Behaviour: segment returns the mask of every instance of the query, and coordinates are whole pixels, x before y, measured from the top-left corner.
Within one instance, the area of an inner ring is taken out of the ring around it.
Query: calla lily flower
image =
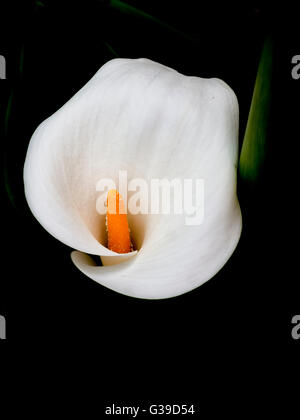
[[[104,65],[86,85],[61,108],[37,128],[30,141],[24,168],[25,195],[30,208],[36,218],[49,233],[74,250],[71,255],[73,262],[80,271],[93,280],[119,293],[138,298],[159,299],[177,296],[196,288],[214,276],[230,258],[239,240],[242,226],[241,213],[236,193],[236,172],[238,149],[238,104],[235,94],[228,85],[216,78],[207,79],[185,76],[172,69],[147,59],[114,59]],[[159,179],[167,178],[204,179],[204,221],[198,225],[186,225],[185,215],[147,214],[127,214],[135,251],[124,254],[115,253],[106,247],[105,215],[96,212],[96,202],[99,195],[95,185],[103,178],[117,179],[120,170],[128,172],[128,178]],[[97,263],[90,255],[101,256],[103,266]]]

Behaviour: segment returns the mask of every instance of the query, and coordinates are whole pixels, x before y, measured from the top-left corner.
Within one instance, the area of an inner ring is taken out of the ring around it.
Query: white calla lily
[[[30,141],[24,168],[25,195],[33,214],[49,233],[75,250],[72,254],[73,263],[87,276],[106,287],[129,296],[153,299],[167,298],[179,295],[198,287],[216,274],[231,256],[238,242],[241,231],[241,213],[236,194],[236,168],[238,148],[238,105],[234,92],[220,79],[206,79],[184,76],[172,69],[146,59],[115,59],[105,64],[87,84],[66,104],[37,128]],[[200,225],[189,226],[185,224],[185,215],[129,215],[129,223],[136,250],[128,254],[117,254],[106,248],[105,215],[100,215],[96,210],[96,202],[99,194],[96,190],[97,182],[105,177],[117,180],[120,169],[128,172],[128,178],[204,179],[205,184],[204,219]],[[97,265],[88,254],[101,256],[104,266]]]

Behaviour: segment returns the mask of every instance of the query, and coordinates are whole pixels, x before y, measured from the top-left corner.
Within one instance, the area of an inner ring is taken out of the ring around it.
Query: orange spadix
[[[131,251],[131,244],[130,235],[127,218],[127,215],[125,211],[124,203],[122,197],[117,190],[112,189],[108,191],[107,200],[107,213],[106,220],[108,240],[108,248],[113,251],[119,253],[127,253]]]

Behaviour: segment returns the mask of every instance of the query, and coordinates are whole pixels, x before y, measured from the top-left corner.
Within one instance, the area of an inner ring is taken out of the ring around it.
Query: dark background
[[[229,377],[239,391],[239,399],[245,399],[250,407],[250,400],[263,398],[265,381],[276,383],[283,361],[292,361],[300,346],[291,337],[291,318],[300,312],[298,259],[298,190],[299,92],[300,82],[291,78],[291,58],[300,52],[295,12],[265,8],[247,3],[236,5],[196,2],[131,0],[127,3],[91,0],[76,2],[42,0],[18,3],[1,11],[0,54],[5,56],[7,64],[7,80],[0,80],[1,134],[3,157],[2,216],[2,267],[0,291],[0,313],[7,319],[7,346],[30,348],[37,357],[45,352],[62,356],[72,373],[82,371],[91,375],[101,389],[100,404],[106,399],[129,398],[135,401],[139,398],[196,398],[203,403],[203,396],[227,389]],[[185,74],[224,79],[234,90],[240,103],[240,138],[242,142],[263,41],[271,32],[275,47],[272,108],[264,172],[254,189],[239,181],[239,194],[243,215],[244,227],[241,240],[232,258],[214,278],[196,290],[170,300],[148,301],[126,297],[101,286],[80,273],[71,262],[69,249],[48,234],[32,216],[26,204],[23,191],[22,170],[28,143],[37,125],[54,112],[82,87],[105,62],[115,57],[146,57],[170,66]],[[256,382],[252,395],[242,391],[248,379]],[[223,406],[231,410],[237,397],[233,396]],[[50,356],[46,356],[43,365],[48,365]],[[208,380],[204,378],[204,371],[209,371]],[[104,372],[108,372],[109,381],[104,378]]]

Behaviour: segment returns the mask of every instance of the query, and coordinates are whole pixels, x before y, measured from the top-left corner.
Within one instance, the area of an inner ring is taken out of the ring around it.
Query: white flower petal
[[[111,265],[114,259],[133,257],[130,261],[108,267],[95,267],[91,259],[80,252],[73,252],[72,258],[76,266],[89,277],[114,290],[132,296],[146,298],[165,298],[181,294],[199,286],[213,276],[226,262],[236,247],[241,231],[241,215],[236,193],[236,169],[238,140],[238,105],[235,95],[225,83],[217,79],[205,79],[184,76],[171,69],[148,60],[117,59],[109,62],[66,104],[38,128],[31,139],[24,170],[25,193],[30,207],[37,219],[51,234],[66,244],[80,251],[106,257]],[[148,181],[152,178],[180,178],[205,179],[205,221],[199,226],[185,226],[184,216],[145,215],[128,217],[133,239],[140,251],[120,256],[105,248],[105,218],[96,212],[96,183],[103,178],[118,179],[119,170],[126,170],[130,179],[139,177]]]

